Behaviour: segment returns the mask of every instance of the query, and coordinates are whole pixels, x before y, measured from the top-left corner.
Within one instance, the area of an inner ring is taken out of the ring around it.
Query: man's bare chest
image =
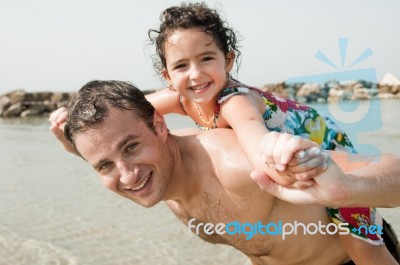
[[[268,255],[274,245],[274,241],[271,236],[266,234],[262,235],[258,234],[253,234],[250,238],[250,229],[254,228],[253,224],[260,221],[265,223],[268,216],[269,209],[265,209],[265,212],[255,212],[244,199],[240,201],[227,197],[222,198],[218,196],[214,196],[209,193],[204,193],[196,206],[194,207],[185,208],[180,206],[170,207],[178,218],[186,225],[187,229],[207,242],[225,244],[231,245],[245,254],[251,256],[263,256]]]

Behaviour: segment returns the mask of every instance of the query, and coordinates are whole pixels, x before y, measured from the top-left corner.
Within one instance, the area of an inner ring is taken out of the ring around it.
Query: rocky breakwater
[[[339,82],[335,80],[328,81],[323,84],[315,83],[287,83],[269,84],[261,87],[262,90],[277,95],[295,100],[301,103],[318,102],[322,103],[327,102],[332,102],[342,100],[355,100],[378,99],[400,99],[400,80],[391,74],[386,74],[382,80],[378,83],[371,82],[363,80]]]
[[[53,111],[62,106],[66,106],[75,93],[63,92],[27,92],[23,90],[16,90],[0,96],[0,117],[6,118],[19,117],[42,116],[46,116]]]

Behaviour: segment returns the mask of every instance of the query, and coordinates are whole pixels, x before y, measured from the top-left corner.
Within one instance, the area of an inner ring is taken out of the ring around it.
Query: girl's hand
[[[328,157],[319,147],[318,144],[300,137],[285,133],[270,132],[265,135],[261,144],[263,157],[269,168],[274,169],[281,178],[278,181],[276,176],[270,176],[276,183],[287,187],[304,188],[312,184],[312,179],[326,170]]]
[[[50,126],[50,130],[56,138],[56,139],[60,141],[66,151],[78,155],[75,150],[71,143],[67,140],[65,139],[64,134],[64,128],[65,122],[67,118],[68,111],[65,107],[61,107],[52,113],[51,114],[49,118]]]

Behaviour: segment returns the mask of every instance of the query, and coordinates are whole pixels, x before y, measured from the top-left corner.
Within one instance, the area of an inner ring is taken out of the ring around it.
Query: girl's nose
[[[201,67],[195,64],[193,64],[190,68],[190,79],[194,80],[200,78],[202,76],[202,72]]]

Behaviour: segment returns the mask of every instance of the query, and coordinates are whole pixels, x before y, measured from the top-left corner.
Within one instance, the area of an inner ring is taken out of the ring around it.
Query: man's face
[[[122,110],[111,108],[109,114],[100,126],[88,130],[75,136],[75,143],[77,148],[80,153],[94,168],[101,175],[101,181],[105,187],[145,207],[150,207],[155,205],[165,197],[168,182],[172,172],[173,163],[171,159],[171,155],[166,147],[167,131],[163,118],[158,113],[154,115],[154,120],[155,132],[146,125],[143,121],[136,117],[134,111]]]

